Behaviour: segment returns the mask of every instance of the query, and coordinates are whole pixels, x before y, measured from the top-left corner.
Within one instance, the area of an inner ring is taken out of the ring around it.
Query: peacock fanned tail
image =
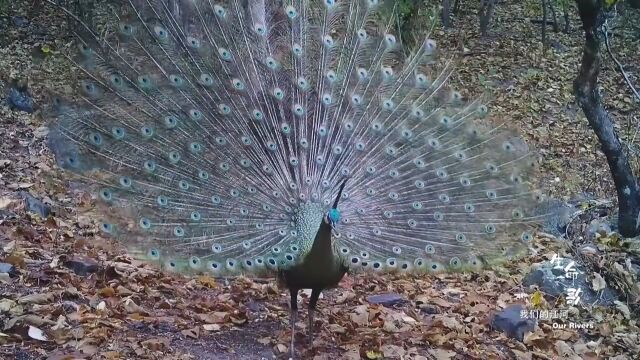
[[[348,179],[338,207],[340,216],[333,235],[335,251],[353,270],[394,271],[435,271],[479,268],[493,261],[522,255],[532,238],[532,230],[541,217],[535,210],[544,197],[529,184],[537,159],[524,142],[502,127],[481,126],[475,119],[487,116],[488,108],[479,101],[468,101],[446,84],[454,64],[451,60],[436,66],[437,43],[427,38],[408,56],[383,14],[393,8],[373,0],[339,1],[227,1],[222,3],[200,0],[180,1],[130,0],[101,33],[78,21],[78,55],[69,57],[84,77],[73,100],[56,99],[50,111],[51,125],[49,143],[59,165],[97,195],[102,231],[118,239],[134,254],[175,272],[220,274],[255,273],[288,268],[303,260],[344,179]]]

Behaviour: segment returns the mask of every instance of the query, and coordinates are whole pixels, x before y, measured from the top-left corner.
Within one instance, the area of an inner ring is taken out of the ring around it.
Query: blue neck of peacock
[[[348,178],[345,178],[342,183],[339,189],[331,209],[323,217],[313,242],[311,252],[318,253],[328,256],[333,255],[332,234],[333,227],[340,221],[340,212],[338,209],[338,205]]]
[[[332,226],[327,220],[323,218],[320,225],[313,242],[310,252],[311,253],[324,256],[330,256],[333,254],[332,247],[332,242],[331,238],[332,232]]]

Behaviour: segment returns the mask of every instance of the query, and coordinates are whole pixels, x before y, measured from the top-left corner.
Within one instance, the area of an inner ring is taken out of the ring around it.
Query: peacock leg
[[[295,325],[297,321],[298,311],[297,302],[297,298],[299,289],[295,289],[291,288],[290,291],[291,300],[290,298],[290,313],[291,335],[291,342],[290,346],[291,358],[294,358],[294,351],[295,329]]]
[[[321,293],[322,289],[316,289],[312,289],[312,291],[309,302],[308,309],[308,333],[309,343],[312,344],[313,342],[314,315],[318,299]]]

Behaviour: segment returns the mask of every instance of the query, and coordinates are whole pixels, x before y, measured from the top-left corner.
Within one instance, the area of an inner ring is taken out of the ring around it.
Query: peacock
[[[223,276],[273,274],[290,292],[292,350],[300,289],[310,289],[308,328],[311,340],[316,305],[322,290],[335,287],[347,272],[404,273],[434,273],[444,271],[471,271],[525,254],[542,216],[537,210],[546,197],[530,184],[540,158],[513,132],[488,120],[489,107],[480,99],[468,99],[448,84],[456,61],[439,57],[436,42],[427,37],[410,50],[394,34],[393,5],[376,0],[225,0],[127,0],[99,31],[64,9],[76,22],[77,52],[67,56],[81,78],[74,96],[54,97],[47,112],[50,129],[48,143],[59,167],[76,183],[95,194],[95,214],[100,217],[100,230],[123,244],[133,256],[147,260],[170,272]]]

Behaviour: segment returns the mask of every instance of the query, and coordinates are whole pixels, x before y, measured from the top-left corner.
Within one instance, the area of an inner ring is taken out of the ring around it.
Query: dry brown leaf
[[[359,360],[361,359],[360,352],[360,346],[357,344],[349,344],[344,347],[345,351],[342,355],[342,359],[345,360]]]
[[[460,322],[458,322],[458,320],[453,317],[449,315],[438,315],[437,318],[441,322],[444,327],[454,330],[459,330],[462,326]]]
[[[557,340],[554,345],[555,345],[555,350],[562,358],[570,356],[575,355],[574,351],[572,349],[566,342],[561,340]]]
[[[20,199],[17,199],[9,197],[0,197],[0,209],[14,209],[18,207],[19,207],[22,202]]]
[[[343,326],[333,323],[335,324],[329,324],[327,327],[327,328],[330,332],[335,333],[342,334],[346,332],[346,330]]]
[[[274,348],[274,350],[278,353],[286,353],[288,350],[288,346],[287,346],[283,344],[277,344]]]
[[[149,315],[149,313],[142,307],[137,304],[136,304],[134,300],[130,298],[126,298],[128,299],[125,299],[123,305],[126,312],[131,314],[136,313],[145,315]]]
[[[630,319],[631,317],[631,313],[628,306],[620,301],[618,300],[614,301],[614,303],[616,305],[616,309],[618,309],[623,315],[625,319]]]
[[[271,338],[267,337],[262,337],[257,339],[257,342],[264,345],[267,345],[271,343]]]
[[[430,354],[437,360],[449,360],[456,356],[456,352],[450,350],[438,349],[429,349],[428,352]]]
[[[18,299],[18,304],[45,304],[53,302],[55,298],[55,294],[51,292],[47,292],[45,293],[37,293],[29,295],[24,296]]]
[[[141,342],[141,345],[145,348],[154,351],[165,351],[169,349],[170,341],[168,338],[164,337],[157,337],[159,338],[154,338],[147,340]]]
[[[385,345],[383,345],[380,349],[385,359],[398,359],[403,358],[406,352],[403,347],[395,345],[389,344]]]
[[[194,327],[194,328],[182,330],[181,333],[182,334],[188,337],[190,337],[194,339],[198,339],[200,336],[200,327]]]
[[[532,360],[532,353],[528,351],[522,351],[515,349],[511,349],[516,356],[517,359],[520,360]]]
[[[216,287],[216,282],[214,278],[210,276],[199,276],[198,278],[198,282],[202,285],[208,288],[212,289]]]
[[[108,360],[119,360],[124,359],[124,355],[117,351],[109,351],[101,353],[101,356]]]
[[[217,324],[206,324],[202,325],[203,329],[207,331],[220,331],[221,329],[221,325]]]
[[[353,309],[353,311],[350,315],[350,320],[360,326],[364,326],[368,325],[369,321],[369,316],[368,305],[360,305]]]
[[[233,324],[237,325],[241,325],[247,322],[247,318],[245,317],[237,317],[231,316],[230,319]]]
[[[116,291],[118,295],[123,297],[130,296],[134,294],[134,292],[126,287],[119,285],[116,289]]]
[[[394,311],[388,311],[385,316],[383,320],[383,330],[392,333],[404,332],[410,330],[411,328],[405,320],[406,316],[402,313]]]
[[[214,313],[200,314],[195,314],[195,317],[201,321],[211,324],[217,324],[226,323],[230,321],[230,316],[228,312],[212,312]]]
[[[341,304],[347,302],[347,301],[355,298],[356,296],[354,292],[350,290],[345,290],[341,292],[336,299],[335,303],[337,304]]]
[[[435,298],[431,298],[429,302],[432,303],[441,307],[448,308],[452,307],[454,304],[442,298],[438,297],[433,297]]]
[[[115,290],[111,287],[104,287],[97,292],[98,295],[104,297],[111,297],[115,295]]]
[[[607,285],[606,282],[599,273],[593,273],[594,277],[592,280],[592,287],[594,291],[598,292],[606,288]]]
[[[529,345],[538,345],[547,341],[547,340],[544,333],[541,328],[537,328],[534,332],[529,332],[525,334],[523,341],[524,344]]]
[[[5,313],[19,305],[13,300],[7,298],[3,298],[1,299],[0,300],[0,313]],[[16,315],[21,315],[19,314],[13,314]]]

